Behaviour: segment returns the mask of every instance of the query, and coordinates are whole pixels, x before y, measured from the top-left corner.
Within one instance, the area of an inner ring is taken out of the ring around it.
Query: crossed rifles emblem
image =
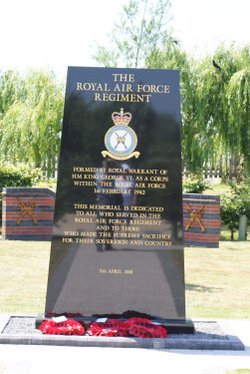
[[[202,217],[205,207],[205,205],[204,205],[199,209],[192,209],[192,208],[188,203],[189,220],[185,228],[186,231],[188,231],[190,227],[190,225],[197,222],[202,232],[204,232],[206,231],[201,221]]]
[[[19,199],[16,200],[18,200],[18,204],[20,208],[21,212],[21,213],[17,220],[16,221],[17,224],[19,225],[22,220],[24,216],[30,216],[35,224],[39,223],[33,211],[34,207],[35,207],[35,203],[34,199],[30,202],[23,202]]]

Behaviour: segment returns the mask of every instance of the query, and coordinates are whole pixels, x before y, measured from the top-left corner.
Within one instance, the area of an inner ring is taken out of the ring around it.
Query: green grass
[[[222,195],[226,195],[230,194],[230,186],[227,184],[215,182],[214,183],[212,182],[208,188],[208,189],[203,192],[203,194]]]
[[[187,316],[192,317],[221,318],[243,319],[250,317],[250,241],[246,242],[220,242],[220,249],[190,248],[185,250],[185,261]]]
[[[211,318],[245,319],[250,318],[250,241],[246,242],[220,242],[220,249],[192,248],[185,249],[185,268],[186,290],[187,317],[192,318],[200,317]],[[0,241],[0,285],[0,313],[7,313],[36,314],[44,311],[46,293],[50,246],[50,242],[8,241]]]
[[[47,283],[47,278],[49,261],[50,243],[48,242],[14,241],[0,241],[0,286],[0,313],[20,313],[31,314],[45,311],[44,307]]]

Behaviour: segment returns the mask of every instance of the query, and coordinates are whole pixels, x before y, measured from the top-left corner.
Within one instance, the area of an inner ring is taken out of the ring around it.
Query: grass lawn
[[[186,313],[188,317],[224,318],[233,319],[246,319],[250,318],[250,242],[225,242],[221,241],[219,249],[191,248],[185,250],[185,269],[186,291]]]
[[[205,194],[211,195],[209,194],[216,195],[222,195],[220,196],[226,195],[230,195],[231,191],[230,187],[229,185],[224,183],[218,182],[214,181],[216,182],[210,182],[209,187],[202,193]]]
[[[189,248],[185,250],[185,265],[187,318],[193,318],[201,317],[206,318],[217,318],[246,319],[250,318],[250,241],[246,242],[220,242],[220,249]],[[8,241],[0,241],[0,285],[0,313],[36,314],[44,311],[50,248],[50,242]]]
[[[15,313],[34,314],[44,312],[45,297],[46,293],[48,270],[49,262],[50,246],[50,242],[20,241],[8,241],[0,240],[0,299],[0,313]]]

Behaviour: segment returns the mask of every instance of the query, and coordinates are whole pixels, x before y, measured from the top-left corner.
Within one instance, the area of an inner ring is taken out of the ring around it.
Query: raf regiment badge
[[[128,126],[132,118],[132,114],[128,112],[124,112],[123,108],[121,108],[120,113],[116,112],[112,113],[111,117],[114,123],[114,124],[106,133],[104,140],[105,145],[107,150],[102,151],[102,156],[104,157],[108,156],[113,159],[118,160],[125,160],[129,159],[133,157],[138,158],[141,152],[135,151],[138,141],[137,135],[133,129]]]

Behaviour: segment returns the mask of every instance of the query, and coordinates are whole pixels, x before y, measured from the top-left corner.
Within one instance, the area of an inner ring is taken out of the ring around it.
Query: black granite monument
[[[162,70],[70,67],[68,71],[55,211],[45,315],[65,313],[80,313],[85,317],[123,315],[127,313],[144,314],[160,320],[185,321],[184,264],[183,254],[180,117],[179,76],[178,71]]]

